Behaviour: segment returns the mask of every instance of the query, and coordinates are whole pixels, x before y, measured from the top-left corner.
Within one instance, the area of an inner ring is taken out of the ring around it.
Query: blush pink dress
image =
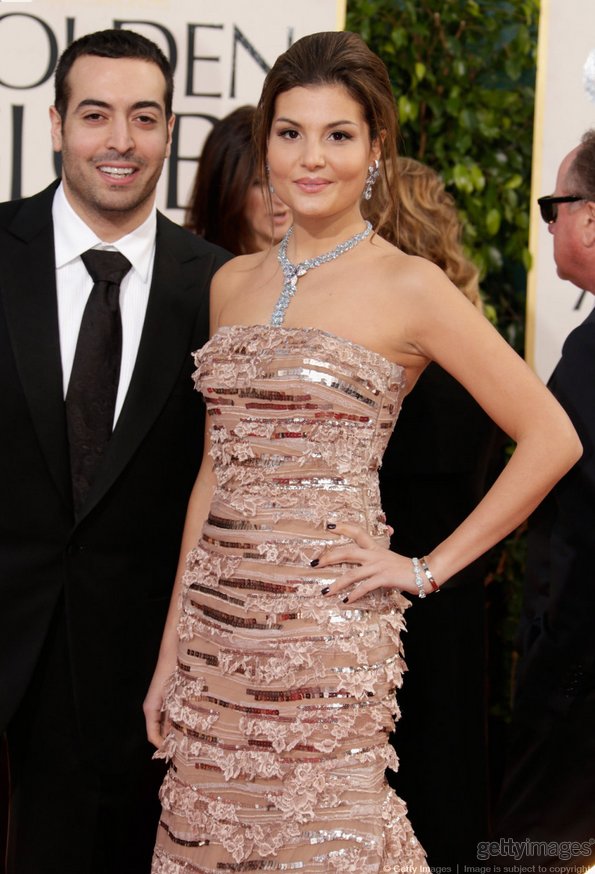
[[[385,767],[397,769],[396,756],[387,739],[398,714],[395,696],[405,669],[400,638],[407,599],[394,590],[378,590],[350,607],[339,597],[320,594],[347,566],[318,570],[310,564],[326,548],[346,541],[327,528],[327,523],[354,522],[386,546],[388,537],[379,497],[377,470],[398,413],[405,387],[403,370],[373,351],[318,329],[260,326],[222,327],[196,355],[195,386],[203,393],[209,414],[217,487],[200,541],[188,557],[181,603],[178,665],[165,702],[172,727],[159,754],[172,762],[160,793],[163,807],[152,869],[155,874],[220,874],[224,872],[350,872],[366,874],[414,872],[425,868],[425,857],[408,821],[405,805],[386,784]]]

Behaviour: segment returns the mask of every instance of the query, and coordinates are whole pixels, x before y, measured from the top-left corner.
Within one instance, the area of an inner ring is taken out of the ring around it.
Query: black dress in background
[[[432,866],[451,867],[476,860],[476,842],[486,839],[488,799],[485,682],[485,614],[484,581],[488,559],[484,556],[444,585],[441,592],[421,601],[415,598],[406,618],[408,630],[404,638],[405,656],[409,670],[398,698],[403,717],[397,724],[394,741],[401,763],[394,783],[399,794],[406,799],[411,821]],[[424,555],[450,534],[480,500],[503,465],[504,436],[463,387],[436,364],[430,364],[404,402],[397,428],[386,450],[380,475],[382,502],[389,523],[395,530],[391,547],[404,555]]]

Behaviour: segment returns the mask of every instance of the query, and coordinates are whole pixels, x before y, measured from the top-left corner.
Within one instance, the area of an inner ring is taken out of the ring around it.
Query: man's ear
[[[595,201],[587,201],[585,208],[585,218],[583,226],[583,240],[586,246],[591,247],[595,246]]]
[[[172,139],[173,131],[176,119],[175,115],[172,113],[170,117],[167,121],[167,137],[165,157],[169,158],[171,150]]]
[[[56,152],[62,152],[62,119],[58,111],[54,105],[49,108],[49,113],[51,128],[51,137],[53,149]]]

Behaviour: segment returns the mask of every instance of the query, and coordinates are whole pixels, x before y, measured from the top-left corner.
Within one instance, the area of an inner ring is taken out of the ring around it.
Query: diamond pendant
[[[274,326],[281,326],[285,318],[286,311],[292,297],[297,289],[297,280],[311,269],[334,260],[354,247],[360,242],[368,237],[372,231],[372,224],[367,220],[365,229],[344,242],[340,243],[330,251],[319,256],[306,260],[295,265],[287,258],[287,247],[289,239],[293,231],[293,226],[289,228],[280,245],[277,257],[284,276],[284,284],[272,314],[270,324]]]

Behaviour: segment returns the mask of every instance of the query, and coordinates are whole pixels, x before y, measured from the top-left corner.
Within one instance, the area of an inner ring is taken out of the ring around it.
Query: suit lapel
[[[89,513],[117,479],[162,410],[185,362],[188,358],[199,305],[207,306],[208,296],[204,295],[198,306],[197,298],[199,294],[197,278],[200,270],[194,251],[178,228],[158,213],[156,252],[150,294],[138,354],[129,389],[105,456],[105,463],[98,472],[82,511],[83,516]]]
[[[57,182],[39,194],[23,202],[7,230],[9,235],[2,256],[3,265],[0,280],[15,357],[23,388],[40,445],[55,484],[67,503],[71,503],[70,473],[64,409],[55,274],[54,242],[51,209]]]

